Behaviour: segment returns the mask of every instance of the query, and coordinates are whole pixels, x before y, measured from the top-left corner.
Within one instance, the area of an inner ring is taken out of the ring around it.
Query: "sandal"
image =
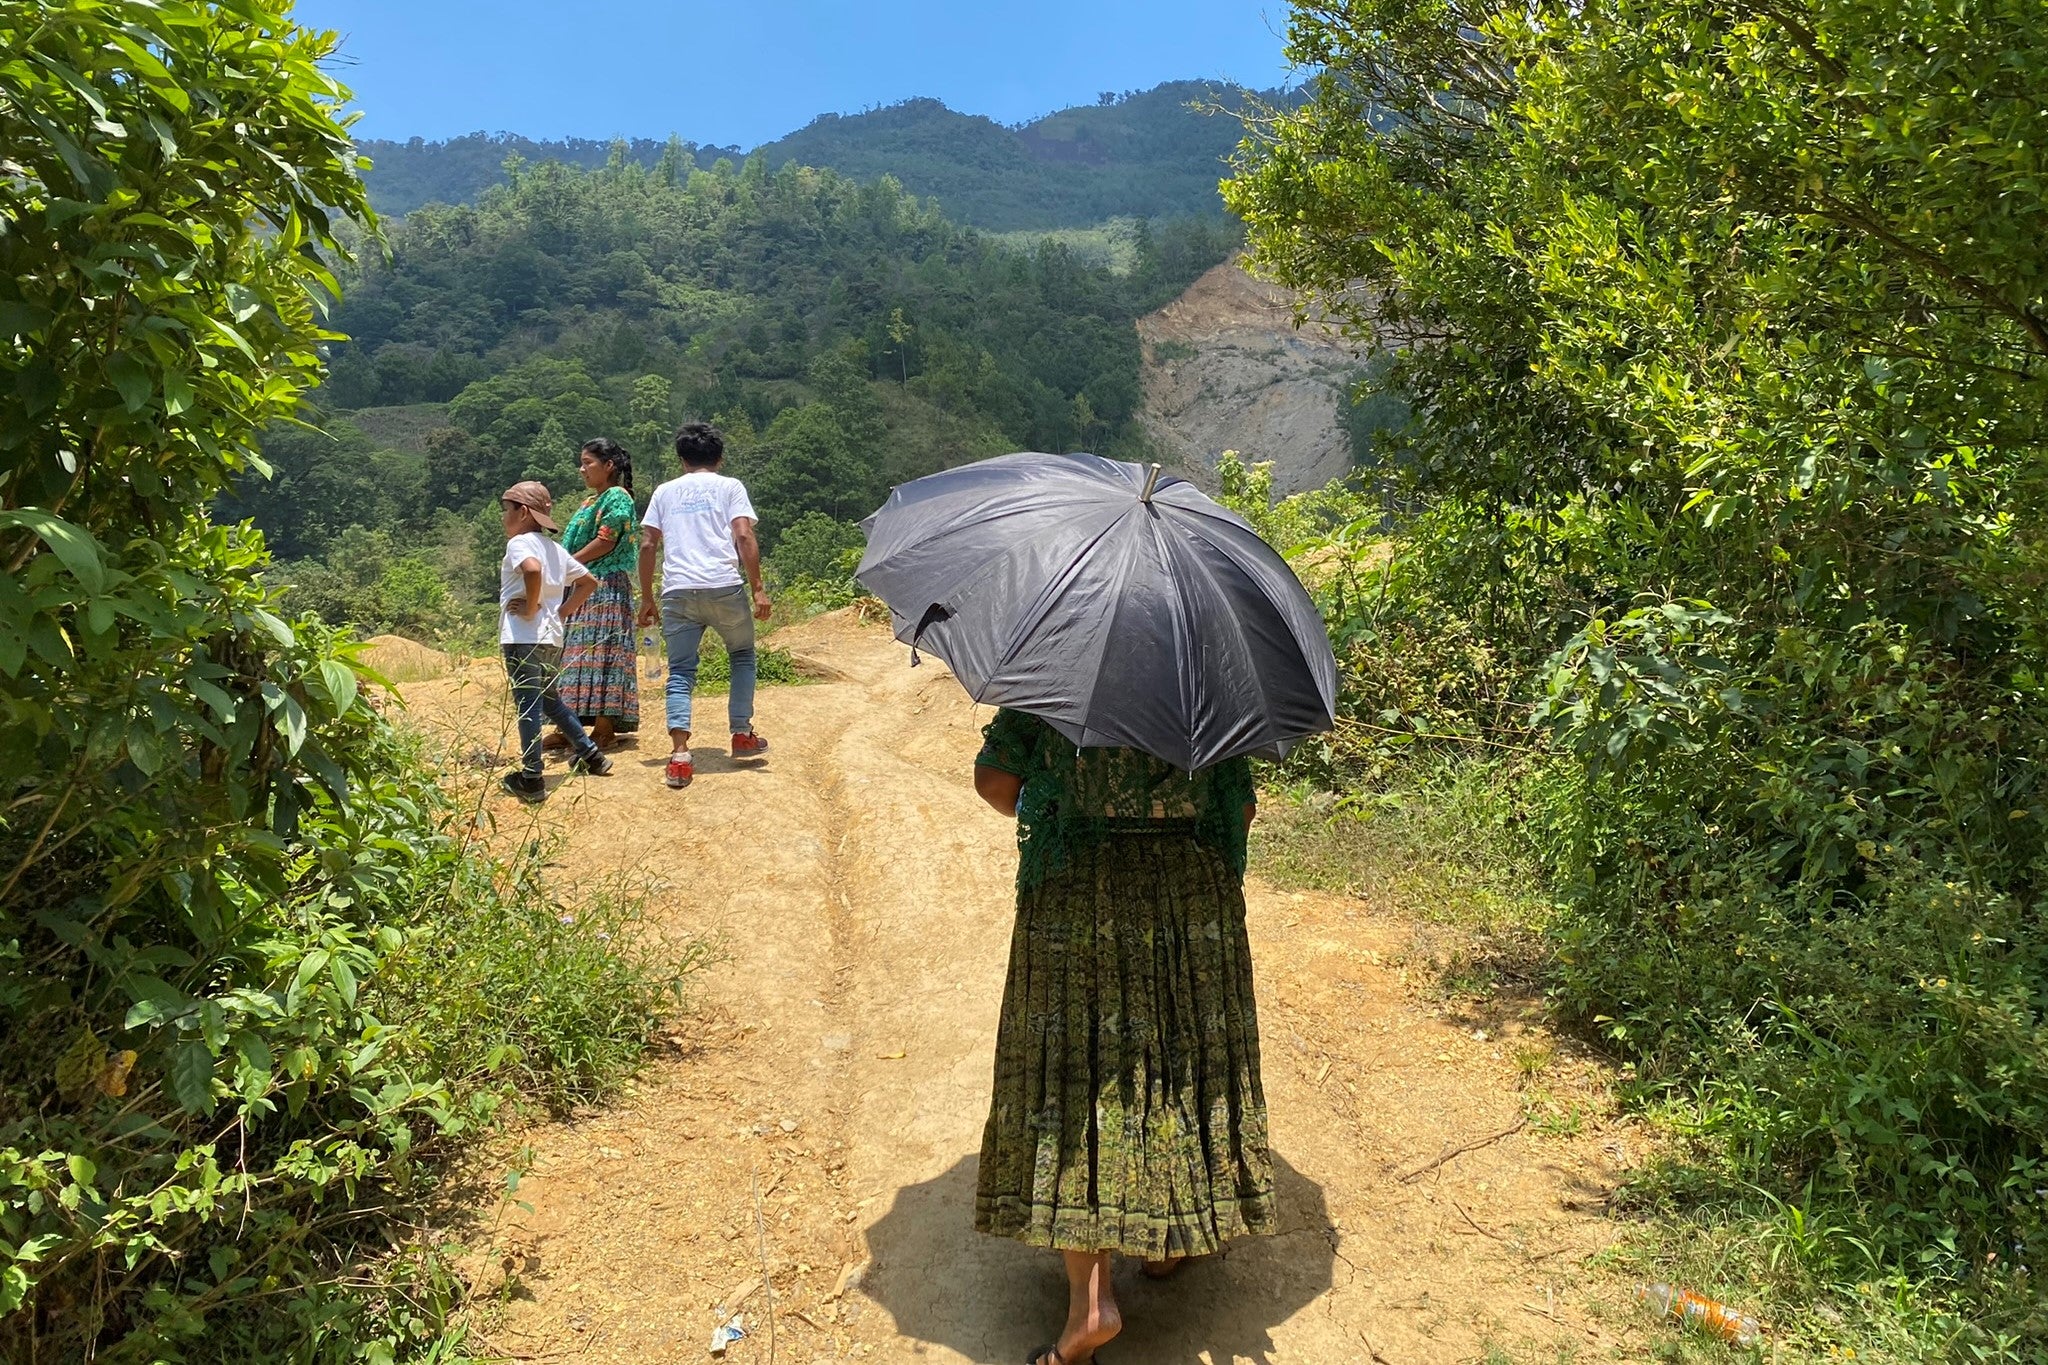
[[[1060,1352],[1056,1344],[1049,1344],[1034,1351],[1028,1359],[1025,1365],[1098,1365],[1099,1357],[1093,1352],[1083,1359],[1071,1361]]]

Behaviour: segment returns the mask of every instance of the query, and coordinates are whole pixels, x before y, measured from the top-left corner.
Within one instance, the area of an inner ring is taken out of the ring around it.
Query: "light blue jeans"
[[[750,595],[743,584],[727,588],[674,590],[663,595],[661,617],[669,664],[666,692],[667,725],[670,730],[691,730],[691,698],[699,669],[699,650],[705,629],[716,630],[729,654],[731,679],[728,706],[731,733],[747,733],[751,728],[757,673],[754,620]]]

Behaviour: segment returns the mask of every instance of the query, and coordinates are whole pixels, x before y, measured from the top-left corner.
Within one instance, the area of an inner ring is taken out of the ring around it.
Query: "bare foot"
[[[551,732],[543,737],[542,748],[547,751],[562,751],[568,749],[568,741],[565,735],[558,732]]]
[[[1090,1365],[1096,1351],[1115,1337],[1121,1330],[1120,1312],[1113,1304],[1101,1304],[1090,1307],[1078,1321],[1071,1315],[1056,1347],[1059,1359],[1067,1365]],[[1045,1365],[1057,1365],[1048,1357],[1040,1357]]]

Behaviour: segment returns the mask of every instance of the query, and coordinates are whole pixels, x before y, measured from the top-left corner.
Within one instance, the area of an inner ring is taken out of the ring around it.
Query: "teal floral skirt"
[[[993,1097],[979,1162],[975,1220],[980,1231],[1060,1250],[1113,1251],[1150,1259],[1213,1253],[1229,1238],[1273,1232],[1275,1208],[1242,882],[1226,862],[1187,833],[1116,833],[1094,847],[1071,848],[1068,865],[1021,892],[997,1039]]]
[[[639,729],[638,685],[631,584],[626,572],[606,574],[582,609],[567,623],[559,693],[568,709],[587,727],[601,717],[611,717],[615,732],[630,733]]]

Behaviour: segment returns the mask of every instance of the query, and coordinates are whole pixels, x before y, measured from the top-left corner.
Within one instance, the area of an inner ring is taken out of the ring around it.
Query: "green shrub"
[[[391,532],[351,526],[332,539],[324,560],[310,559],[279,564],[266,576],[288,590],[284,600],[296,612],[312,613],[328,625],[353,627],[365,634],[396,632],[432,639],[451,628],[457,615],[443,573],[417,549],[401,552]]]
[[[820,513],[807,513],[782,534],[766,566],[781,608],[797,618],[849,606],[864,594],[853,576],[864,551],[865,539],[858,525],[837,521]]]
[[[731,677],[729,656],[716,633],[707,631],[700,652],[697,691],[713,694],[729,690]],[[789,651],[762,642],[756,646],[757,686],[764,687],[796,684],[806,681]]]
[[[783,531],[768,564],[784,582],[803,580],[831,580],[845,576],[845,559],[853,551],[856,564],[866,540],[858,525],[837,520],[818,512],[808,512]]]
[[[517,863],[505,867],[474,858],[454,860],[430,916],[417,923],[378,976],[374,999],[408,1029],[403,1052],[409,1063],[462,1089],[535,1098],[557,1114],[603,1099],[636,1067],[657,1023],[680,1007],[682,982],[705,961],[706,949],[699,941],[670,942],[650,936],[639,897],[619,884],[580,885],[573,899],[561,900],[541,875],[549,851],[536,839]]]
[[[2038,235],[2048,174],[2028,77],[2048,69],[2036,7],[2000,0],[1964,13],[1906,1],[1810,0],[1793,11],[1720,0],[1605,0],[1510,9],[1464,1],[1368,0],[1359,6],[1295,8],[1289,51],[1317,74],[1307,106],[1256,126],[1225,196],[1246,219],[1254,264],[1358,332],[1400,338],[1368,388],[1409,400],[1411,420],[1383,438],[1414,508],[1370,597],[1357,592],[1376,562],[1356,547],[1331,599],[1347,664],[1346,719],[1385,725],[1388,744],[1543,745],[1564,762],[1533,764],[1520,803],[1554,896],[1559,1005],[1635,1062],[1641,1098],[1690,1133],[1691,1195],[1756,1209],[1760,1190],[1814,1231],[1810,1264],[1869,1283],[1906,1282],[1935,1303],[2003,1304],[2046,1231],[2048,996],[2039,928],[2048,890],[2043,506],[2048,343]],[[1942,1346],[1962,1359],[2011,1358],[2013,1344],[1978,1334]],[[2039,1312],[2007,1328],[2039,1353],[2048,1325]]]
[[[1246,465],[1237,451],[1224,451],[1218,459],[1219,502],[1245,518],[1265,541],[1283,554],[1291,554],[1328,535],[1338,527],[1355,523],[1369,510],[1357,491],[1344,482],[1277,500],[1273,497],[1271,462]]]
[[[0,1359],[126,1362],[389,1361],[418,1347],[448,1357],[457,1281],[428,1251],[397,1253],[451,1150],[521,1091],[553,1105],[603,1092],[644,1039],[649,1015],[671,993],[673,969],[604,934],[629,927],[625,909],[599,907],[598,927],[563,924],[530,877],[501,873],[443,833],[441,794],[370,702],[348,643],[313,619],[286,620],[261,539],[206,517],[236,476],[261,470],[249,452],[317,378],[337,218],[369,219],[339,112],[348,94],[321,74],[333,39],[301,30],[264,0],[230,6],[82,0],[0,9],[7,98],[0,99],[0,327],[13,339],[0,400],[0,1086]],[[459,947],[461,995],[425,1008],[417,988],[428,943]],[[372,579],[392,600],[425,611],[433,586],[400,556]],[[538,995],[547,1010],[508,1021],[507,1002]],[[482,926],[526,952],[481,952]]]

